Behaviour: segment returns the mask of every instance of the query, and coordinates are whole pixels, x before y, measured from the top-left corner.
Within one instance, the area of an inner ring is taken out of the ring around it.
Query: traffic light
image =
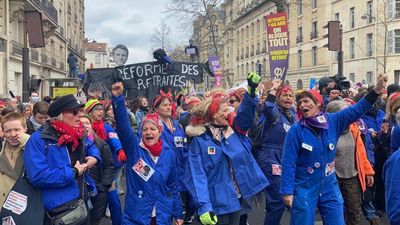
[[[341,49],[341,34],[342,36],[341,30],[341,26],[340,21],[329,21],[327,25],[322,28],[328,28],[328,34],[323,36],[328,38],[328,44],[326,45],[324,45],[324,47],[328,47],[329,51],[340,51]]]

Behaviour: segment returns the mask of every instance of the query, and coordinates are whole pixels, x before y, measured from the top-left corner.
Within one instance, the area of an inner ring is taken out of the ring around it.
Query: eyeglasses
[[[237,100],[229,100],[230,105],[231,104],[234,104],[236,102],[240,102]]]
[[[99,111],[101,111],[105,109],[102,107],[97,107],[95,108],[94,109],[94,110]]]
[[[81,113],[81,109],[75,109],[73,110],[69,110],[65,112],[70,113],[71,113],[75,116],[77,116],[79,113],[80,111]]]

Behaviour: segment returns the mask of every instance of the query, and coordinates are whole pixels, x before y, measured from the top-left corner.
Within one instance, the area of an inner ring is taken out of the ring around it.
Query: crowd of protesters
[[[279,225],[285,210],[290,209],[292,225],[313,225],[317,209],[325,224],[359,225],[363,215],[372,225],[378,224],[381,216],[386,216],[391,224],[400,224],[400,161],[400,85],[391,83],[386,89],[387,76],[379,75],[375,85],[365,87],[359,83],[345,88],[333,77],[324,77],[310,90],[294,90],[279,80],[261,81],[261,76],[252,72],[247,75],[248,88],[216,89],[203,94],[189,95],[162,90],[151,102],[143,95],[131,103],[124,98],[122,82],[113,84],[111,98],[102,100],[88,95],[85,103],[81,103],[72,94],[53,99],[47,96],[41,99],[38,92],[31,92],[29,103],[22,103],[17,99],[0,100],[1,120],[0,184],[0,203],[3,204],[18,178],[25,170],[29,182],[40,191],[45,214],[40,224],[99,224],[104,216],[110,217],[113,225],[138,224],[148,225],[191,224],[195,218],[204,225],[226,224],[233,225],[247,225],[249,213],[265,199],[265,219],[258,224]],[[121,183],[121,176],[126,176],[126,188]],[[125,194],[125,205],[119,200]]]

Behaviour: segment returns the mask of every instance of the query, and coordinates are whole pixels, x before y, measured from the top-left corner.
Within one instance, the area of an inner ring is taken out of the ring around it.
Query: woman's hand
[[[293,199],[293,195],[287,195],[283,196],[283,198],[284,204],[290,208],[292,207]]]
[[[374,177],[370,175],[367,175],[366,178],[367,185],[368,187],[372,187],[374,184]]]
[[[78,161],[76,161],[74,168],[76,168],[78,171],[78,175],[81,176],[87,169],[87,164],[85,163],[82,164]]]
[[[122,82],[118,82],[112,85],[112,93],[114,97],[117,97],[123,94],[123,86]]]
[[[388,77],[386,74],[380,74],[377,78],[376,87],[375,85],[374,90],[377,94],[381,94],[381,92],[386,86],[387,85]]]
[[[184,221],[181,219],[176,219],[175,221],[175,225],[182,225]]]
[[[97,163],[97,159],[91,156],[87,156],[89,157],[85,157],[86,162],[87,166],[89,169],[94,167]]]

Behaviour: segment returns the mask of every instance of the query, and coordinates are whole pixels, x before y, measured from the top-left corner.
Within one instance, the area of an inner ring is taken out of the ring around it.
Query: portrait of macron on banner
[[[271,80],[276,78],[284,81],[286,77],[288,67],[289,55],[289,33],[288,28],[287,13],[279,13],[266,16],[267,31],[268,43],[269,56],[270,72]]]

